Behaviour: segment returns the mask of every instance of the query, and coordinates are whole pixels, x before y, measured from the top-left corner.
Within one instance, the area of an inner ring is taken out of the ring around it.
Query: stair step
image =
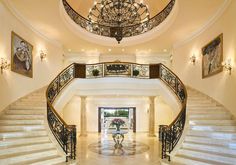
[[[187,109],[190,110],[205,110],[203,111],[210,110],[208,111],[213,110],[225,110],[225,108],[221,106],[187,106]]]
[[[36,159],[28,161],[24,161],[20,163],[14,164],[11,165],[49,165],[63,163],[65,164],[65,159],[66,161],[65,157],[62,157],[58,155],[52,155],[54,156],[50,156],[39,159]]]
[[[231,140],[227,140],[223,139],[225,140],[220,139],[216,139],[209,137],[211,138],[205,137],[190,136],[186,136],[184,142],[200,143],[202,144],[209,145],[219,145],[217,146],[227,147],[231,149],[236,149],[236,139],[235,141]]]
[[[44,143],[38,143],[26,145],[20,146],[10,147],[12,148],[4,147],[6,148],[2,147],[1,148],[0,153],[0,157],[2,156],[6,156],[12,154],[18,154],[22,152],[32,152],[38,150],[42,150],[55,149],[53,143],[47,142]]]
[[[188,130],[187,133],[187,135],[201,137],[207,137],[217,139],[232,140],[236,140],[236,132],[224,132],[208,131],[202,131]]]
[[[189,123],[190,125],[203,126],[201,125],[205,126],[203,125],[214,126],[227,126],[225,125],[230,126],[235,126],[236,124],[236,122],[233,120],[190,120]]]
[[[23,131],[28,130],[26,131],[35,130],[41,130],[45,129],[45,126],[43,125],[0,125],[0,132],[9,131]]]
[[[192,119],[206,119],[211,120],[220,119],[225,120],[229,119],[228,120],[232,118],[232,115],[227,113],[228,114],[222,113],[224,114],[215,113],[217,114],[192,114],[190,115],[189,113],[189,117],[190,121]]]
[[[4,113],[9,114],[13,114],[13,115],[17,114],[18,116],[18,114],[25,115],[39,115],[37,114],[42,115],[44,115],[46,112],[46,110],[8,110]]]
[[[232,164],[232,162],[236,162],[236,156],[232,157],[228,155],[218,154],[210,152],[200,151],[196,150],[184,149],[180,149],[178,152],[177,156],[181,155],[191,157],[193,157],[207,161],[212,161],[220,163]]]
[[[3,147],[8,147],[8,148],[17,146],[21,145],[25,145],[37,143],[43,142],[41,143],[48,142],[50,141],[48,137],[46,136],[38,136],[36,137],[30,137],[18,138],[4,139],[3,142],[2,140],[0,144],[0,148]]]
[[[232,156],[236,155],[236,150],[225,147],[214,145],[207,145],[199,143],[188,142],[184,142],[182,148],[187,149],[195,150],[211,152],[213,153],[220,154],[228,155]]]
[[[23,125],[31,124],[32,126],[32,124],[36,125],[40,125],[44,124],[44,120],[28,120],[24,119],[26,120],[0,120],[0,125],[12,125],[25,124]]]
[[[201,159],[195,157],[183,155],[179,154],[181,155],[176,155],[172,160],[173,162],[182,163],[184,163],[186,165],[229,165],[231,164],[222,163],[214,161],[209,160]],[[174,164],[176,163],[172,163]]]
[[[205,114],[203,115],[207,114],[211,114],[209,115],[216,114],[230,114],[226,111],[222,110],[187,110],[187,114],[189,115],[200,114]]]
[[[44,106],[34,106],[20,105],[10,105],[9,109],[20,110],[42,110],[46,109],[46,105]]]
[[[20,115],[22,114],[14,115],[9,115],[5,114],[1,116],[1,119],[16,120],[20,120],[35,119],[44,119],[44,115]]]
[[[7,131],[1,132],[0,133],[0,140],[8,138],[23,137],[33,137],[42,136],[46,136],[47,134],[48,133],[44,130],[38,130],[36,131],[11,131],[5,132]]]
[[[196,126],[190,126],[191,131],[192,130],[201,131],[217,131],[232,132],[236,132],[236,127],[234,126],[206,126],[200,125],[202,126],[198,125],[194,125]]]
[[[29,152],[23,152],[15,154],[4,156],[0,156],[0,162],[3,164],[13,164],[13,163],[17,164],[22,162],[27,161],[38,159],[42,159],[49,156],[53,156],[57,155],[57,151],[54,149],[50,149],[48,150],[40,150]]]

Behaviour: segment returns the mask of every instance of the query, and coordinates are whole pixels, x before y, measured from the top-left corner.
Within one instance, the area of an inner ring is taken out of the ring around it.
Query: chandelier
[[[168,16],[171,12],[175,4],[175,0],[170,0],[168,4],[166,5],[164,9],[154,16],[150,18],[148,6],[143,3],[142,0],[99,0],[95,1],[88,13],[87,18],[81,15],[75,10],[71,7],[67,0],[62,0],[62,2],[66,12],[71,19],[82,28],[91,33],[98,35],[107,37],[114,38],[120,43],[123,38],[125,38],[139,35],[149,31],[161,24]]]
[[[138,25],[149,21],[150,17],[148,6],[144,4],[141,2],[139,3],[134,0],[100,0],[100,2],[95,2],[93,7],[90,10],[88,16],[89,22],[104,26],[110,27],[111,37],[115,37],[119,44],[123,37],[123,27]]]

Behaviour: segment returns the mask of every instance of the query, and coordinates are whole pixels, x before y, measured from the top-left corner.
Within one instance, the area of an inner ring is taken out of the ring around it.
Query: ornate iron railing
[[[169,155],[177,144],[183,132],[186,118],[186,112],[187,96],[187,92],[185,87],[181,80],[170,70],[165,66],[161,64],[160,65],[159,73],[160,75],[160,79],[167,84],[177,97],[182,105],[181,110],[177,117],[175,119],[169,126],[165,125],[160,125],[159,132],[159,138],[161,142],[161,151],[162,149],[161,155],[162,159],[167,158],[168,158],[170,162],[170,155]]]
[[[186,111],[187,93],[184,85],[178,77],[170,70],[162,64],[149,64],[151,65],[143,64],[130,63],[118,62],[107,62],[109,63],[85,64],[78,64],[74,63],[70,65],[59,74],[49,85],[47,89],[46,95],[47,101],[47,113],[48,123],[51,130],[58,142],[61,146],[66,154],[66,161],[68,161],[68,158],[75,159],[76,157],[76,126],[72,125],[67,125],[64,121],[59,115],[54,108],[53,104],[57,96],[59,95],[63,88],[75,78],[95,78],[120,76],[125,77],[147,79],[161,79],[164,83],[168,85],[180,102],[182,106],[182,108],[180,112],[173,122],[169,126],[165,125],[161,125],[159,129],[159,135],[161,143],[162,153],[162,158],[171,158],[168,154],[172,151],[178,142],[182,134],[184,128],[186,115]]]
[[[122,27],[122,31],[123,37],[129,37],[139,35],[151,30],[161,24],[168,16],[171,12],[175,4],[175,0],[171,0],[164,9],[149,20],[141,23],[130,26],[126,26]],[[71,7],[67,1],[68,0],[62,0],[62,2],[66,12],[73,21],[81,27],[89,32],[99,35],[109,37],[114,37],[114,35],[112,32],[112,27],[106,26],[92,22],[78,13]]]
[[[74,76],[74,64],[72,64],[69,66],[60,73],[49,85],[46,92],[47,104],[47,117],[49,126],[53,134],[64,151],[66,155],[66,161],[68,161],[68,158],[73,159],[77,158],[76,157],[76,126],[74,125],[67,125],[65,122],[56,111],[53,106],[53,103],[55,99],[61,91],[67,84],[73,80]]]

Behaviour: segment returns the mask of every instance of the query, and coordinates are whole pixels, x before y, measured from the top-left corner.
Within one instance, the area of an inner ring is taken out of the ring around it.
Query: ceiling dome
[[[148,7],[148,5],[143,2],[137,2],[134,0],[101,0],[97,2],[90,1],[86,2],[66,0],[62,0],[64,8],[66,12],[73,21],[82,28],[91,33],[98,35],[117,39],[118,43],[124,38],[136,36],[147,32],[158,26],[160,24],[166,19],[171,12],[175,4],[175,0],[168,0],[160,1],[160,3],[156,3],[156,5],[150,5],[154,1],[149,1],[150,6],[159,6],[156,12]],[[79,11],[80,8],[76,6],[82,6],[86,9],[88,7],[87,13],[85,10]],[[150,15],[149,9],[151,11]]]

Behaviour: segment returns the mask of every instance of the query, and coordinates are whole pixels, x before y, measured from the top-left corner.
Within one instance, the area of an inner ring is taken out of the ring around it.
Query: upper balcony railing
[[[58,142],[61,146],[66,154],[66,161],[68,161],[68,158],[75,159],[76,157],[76,126],[72,125],[67,125],[54,108],[53,104],[56,98],[60,93],[64,87],[68,84],[75,78],[85,78],[90,79],[94,78],[111,77],[126,77],[144,79],[161,79],[173,92],[179,101],[181,105],[181,111],[172,123],[168,126],[160,126],[159,131],[161,143],[162,154],[162,158],[170,158],[169,154],[174,148],[178,142],[182,134],[184,128],[186,115],[186,110],[187,94],[186,89],[184,85],[178,77],[170,70],[162,64],[139,64],[135,63],[115,62],[106,62],[108,63],[86,64],[80,64],[74,63],[70,65],[59,74],[49,85],[46,92],[47,104],[47,117],[49,126],[51,130]]]

